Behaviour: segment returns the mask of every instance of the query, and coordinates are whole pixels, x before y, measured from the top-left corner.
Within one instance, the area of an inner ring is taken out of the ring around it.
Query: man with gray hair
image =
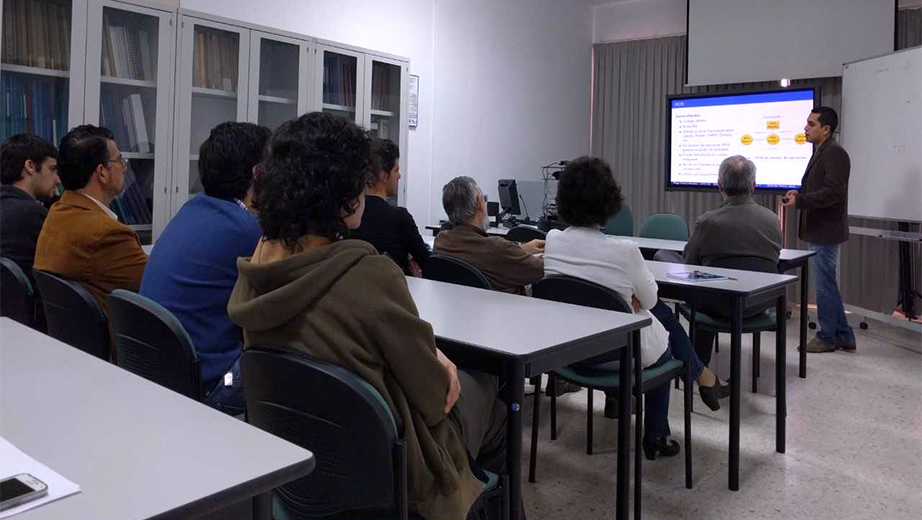
[[[783,240],[778,216],[770,210],[756,203],[752,197],[755,187],[756,168],[752,161],[739,155],[726,158],[719,167],[718,186],[723,202],[718,209],[702,214],[695,222],[694,231],[685,248],[683,258],[684,263],[706,266],[717,260],[740,256],[760,258],[777,264]],[[696,334],[695,345],[699,357],[705,366],[709,363],[714,337],[713,333],[706,333],[699,330]],[[721,314],[707,309],[708,314]],[[763,309],[754,309],[761,313]]]
[[[474,265],[488,278],[494,290],[516,294],[525,294],[524,286],[537,282],[543,277],[543,260],[538,254],[544,251],[544,240],[535,240],[522,244],[486,234],[488,219],[484,197],[476,182],[471,177],[461,176],[453,179],[443,187],[443,206],[453,228],[439,233],[435,239],[434,248],[435,252],[446,254]]]

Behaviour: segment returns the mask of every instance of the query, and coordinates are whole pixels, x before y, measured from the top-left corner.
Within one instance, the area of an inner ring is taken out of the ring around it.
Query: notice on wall
[[[419,77],[415,75],[409,75],[409,99],[408,103],[409,107],[408,109],[409,113],[409,127],[418,127],[418,115]]]

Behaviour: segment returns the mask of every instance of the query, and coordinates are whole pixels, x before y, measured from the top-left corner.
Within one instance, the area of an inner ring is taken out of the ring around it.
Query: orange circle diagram
[[[743,145],[750,145],[753,141],[752,135],[746,134],[742,136],[740,140]]]
[[[776,145],[780,142],[780,138],[777,134],[771,133],[773,134],[768,135],[767,140],[768,144],[772,145]]]
[[[806,137],[804,133],[799,133],[795,135],[794,140],[797,144],[805,144],[806,142]]]

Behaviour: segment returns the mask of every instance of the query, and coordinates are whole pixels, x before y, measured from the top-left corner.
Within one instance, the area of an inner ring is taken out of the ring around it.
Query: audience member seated
[[[66,192],[51,208],[38,239],[34,267],[82,283],[93,295],[106,312],[105,297],[116,288],[137,292],[148,257],[142,249],[137,233],[119,221],[108,205],[124,191],[128,160],[122,156],[109,129],[83,124],[69,131],[60,142],[58,174]]]
[[[525,286],[539,281],[543,276],[543,262],[539,255],[544,249],[544,240],[535,240],[522,244],[486,234],[489,224],[484,197],[476,182],[470,177],[463,176],[455,178],[443,187],[443,207],[453,227],[449,230],[440,232],[435,238],[434,251],[458,258],[475,266],[488,278],[494,290],[521,295],[525,295]]]
[[[396,144],[387,139],[375,139],[371,146],[371,159],[372,183],[366,190],[366,204],[360,227],[351,233],[351,237],[369,242],[380,252],[386,254],[398,264],[406,275],[420,275],[420,271],[429,255],[429,250],[422,238],[411,214],[404,208],[389,204],[387,198],[397,197],[400,177],[399,150]]]
[[[60,180],[57,174],[57,149],[43,138],[28,134],[13,135],[3,144],[0,153],[0,216],[0,256],[13,260],[31,280],[37,241],[48,211],[39,201],[55,197]]]
[[[654,317],[652,324],[641,330],[641,350],[642,364],[646,369],[662,363],[673,357],[691,365],[691,373],[698,383],[702,401],[713,410],[719,409],[719,398],[727,396],[729,391],[697,358],[687,335],[668,307],[657,299],[657,285],[643,258],[636,242],[605,236],[600,229],[609,218],[620,211],[622,200],[621,191],[608,165],[600,159],[583,157],[570,162],[560,176],[556,201],[559,214],[571,226],[564,230],[552,230],[548,233],[544,258],[545,274],[567,275],[587,280],[614,290],[640,314]],[[648,459],[655,459],[656,455],[673,456],[679,452],[678,442],[669,441],[668,408],[670,390],[667,384],[646,393],[643,448]],[[583,362],[595,366],[617,366],[618,352],[612,352]],[[615,396],[606,396],[606,415],[611,417],[615,409]]]
[[[347,232],[360,226],[365,204],[370,142],[364,131],[349,120],[322,113],[312,113],[282,124],[271,137],[262,169],[255,182],[255,201],[263,236],[252,257],[238,259],[239,278],[228,305],[229,316],[244,329],[245,349],[255,346],[273,346],[294,350],[349,369],[370,383],[386,401],[407,444],[409,506],[412,512],[434,520],[462,520],[484,487],[470,468],[469,458],[485,470],[502,472],[505,459],[505,406],[496,398],[497,380],[489,375],[462,372],[436,348],[431,325],[420,319],[401,269],[363,240],[343,240]]]
[[[261,234],[256,215],[251,212],[253,179],[271,130],[254,124],[233,122],[219,124],[200,147],[198,169],[204,192],[186,202],[164,230],[153,249],[142,279],[140,293],[161,304],[174,314],[189,334],[201,363],[202,379],[206,403],[232,415],[242,414],[246,408],[238,360],[242,351],[242,330],[231,322],[227,314],[227,304],[238,276],[236,258],[252,255]]]
[[[718,188],[723,201],[719,208],[701,215],[695,222],[694,231],[685,249],[682,261],[687,264],[707,266],[716,261],[736,257],[751,257],[764,259],[773,264],[778,263],[783,241],[778,215],[755,202],[752,197],[755,189],[756,167],[753,162],[742,156],[737,155],[725,159],[719,167]],[[695,346],[698,356],[705,365],[709,364],[715,337],[715,332],[696,330]],[[750,317],[760,314],[775,304],[770,302],[765,306],[748,310],[743,317]],[[704,311],[713,316],[729,318],[725,309],[715,309],[704,307]]]

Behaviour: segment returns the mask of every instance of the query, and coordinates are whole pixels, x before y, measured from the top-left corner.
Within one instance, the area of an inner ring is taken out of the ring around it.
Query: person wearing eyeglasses
[[[138,291],[148,256],[142,249],[138,235],[130,228],[121,222],[109,206],[125,189],[128,160],[121,154],[110,130],[92,125],[82,125],[71,130],[61,141],[58,153],[58,174],[65,191],[60,200],[51,206],[37,242],[34,269],[48,272],[82,283],[92,294],[106,312],[105,297],[115,289]]]

